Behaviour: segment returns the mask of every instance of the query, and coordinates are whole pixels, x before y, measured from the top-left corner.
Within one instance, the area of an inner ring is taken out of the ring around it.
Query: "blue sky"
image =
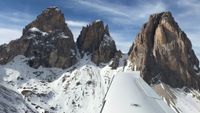
[[[113,38],[116,42],[118,49],[120,49],[124,52],[127,52],[135,38],[137,34],[140,30],[142,25],[148,20],[150,14],[156,13],[164,11],[171,11],[175,19],[178,23],[182,30],[186,32],[192,43],[196,54],[200,56],[200,19],[200,0],[2,0],[0,3],[0,44],[7,43],[11,40],[21,37],[22,28],[36,18],[37,15],[41,13],[42,10],[50,6],[58,6],[62,11],[65,15],[65,18],[75,37],[75,41],[80,32],[81,28],[91,22],[98,19],[102,20],[109,25],[110,31]]]

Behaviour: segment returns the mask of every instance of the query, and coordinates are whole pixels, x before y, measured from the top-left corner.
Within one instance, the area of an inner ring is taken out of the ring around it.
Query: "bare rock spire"
[[[173,87],[181,87],[186,86],[198,89],[200,89],[200,75],[199,62],[192,48],[192,45],[186,34],[180,29],[178,25],[175,21],[170,12],[162,12],[162,13],[151,15],[148,22],[144,24],[141,31],[136,38],[135,43],[131,49],[130,53],[129,58],[133,64],[137,65],[137,70],[141,70],[141,75],[149,84],[154,83],[161,81],[165,82]]]
[[[99,21],[95,21],[91,24],[87,26],[82,28],[81,34],[79,36],[77,40],[77,47],[78,47],[81,54],[82,55],[87,54],[87,53],[92,55],[92,59],[91,60],[98,65],[100,63],[105,63],[109,62],[112,58],[114,58],[115,53],[117,52],[115,43],[114,41],[110,35],[108,25],[104,26],[104,25],[103,21],[97,20]]]

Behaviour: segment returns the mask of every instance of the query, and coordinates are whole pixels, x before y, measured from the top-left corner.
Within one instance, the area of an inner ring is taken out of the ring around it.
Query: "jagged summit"
[[[95,21],[85,27],[83,27],[79,36],[77,40],[77,45],[81,52],[91,52],[99,47],[100,43],[103,39],[105,35],[111,36],[110,35],[108,29],[105,28],[104,25],[103,21],[99,21],[97,22]]]
[[[116,51],[116,46],[114,41],[110,35],[108,25],[104,26],[104,25],[103,21],[99,20],[97,21],[95,21],[85,27],[83,27],[81,32],[77,40],[77,47],[78,47],[81,54],[82,55],[84,55],[86,53],[92,54],[92,61],[97,64],[102,63],[100,62],[106,63],[110,61],[114,56],[117,50]]]
[[[15,40],[8,44],[0,47],[1,52],[0,59],[1,57],[0,63],[5,64],[13,59],[16,55],[23,55],[27,57],[31,58],[28,63],[31,67],[38,68],[39,66],[50,67],[68,68],[69,67],[76,63],[77,59],[77,50],[76,46],[77,46],[82,56],[86,53],[90,53],[92,57],[92,61],[97,64],[102,63],[108,63],[114,57],[116,52],[117,52],[115,43],[110,35],[108,25],[104,26],[103,21],[99,20],[94,21],[90,24],[83,28],[77,40],[77,43],[75,44],[72,33],[65,22],[64,15],[58,7],[52,6],[42,11],[42,13],[38,15],[36,19],[26,26],[23,30],[23,34],[20,39]],[[118,55],[119,57],[119,52]]]
[[[152,92],[147,89],[141,80],[133,82],[128,75],[129,84],[124,78],[120,84],[111,81],[116,80],[115,75],[120,72],[126,72],[131,70],[132,64],[136,66],[137,70],[141,70],[142,76],[149,84],[155,84],[154,89],[167,101],[168,105],[178,112],[191,113],[199,112],[200,103],[198,99],[200,96],[199,91],[191,89],[194,88],[199,88],[199,62],[195,55],[190,42],[184,32],[182,32],[172,17],[171,13],[167,12],[152,15],[139,33],[135,42],[132,46],[129,53],[129,58],[131,62],[127,61],[127,55],[117,51],[115,43],[109,32],[108,25],[104,25],[103,21],[95,21],[83,28],[75,44],[72,33],[65,23],[63,13],[56,7],[51,7],[46,9],[32,22],[25,27],[22,37],[9,43],[0,46],[0,112],[17,112],[62,113],[66,112],[69,113],[100,113],[104,107],[105,99],[114,99],[113,103],[118,99],[123,101],[129,99],[129,96],[138,99],[139,104],[134,102],[125,107],[133,107],[134,110],[146,110],[144,104],[149,106],[149,103],[145,101],[143,97],[148,97],[150,100],[161,101],[161,98],[155,98],[151,96]],[[116,99],[112,98],[107,98],[107,93],[109,96],[109,86],[113,87],[113,83],[115,88],[120,92],[128,95],[126,99],[120,98],[121,94],[115,95]],[[123,85],[124,89],[128,90],[134,88],[138,90],[130,95],[126,92],[117,89]],[[193,88],[186,88],[180,89],[172,88],[169,86],[177,87],[188,86]],[[82,58],[79,57],[78,51],[80,51]],[[140,97],[144,100],[142,103]],[[155,108],[160,105],[156,104]],[[8,88],[3,86],[10,86]],[[167,83],[166,86],[163,82]],[[131,84],[135,86],[133,88]]]
[[[54,6],[48,8],[43,11],[42,12],[41,14],[37,16],[36,20],[35,20],[26,26],[23,31],[23,35],[25,33],[31,28],[35,27],[44,32],[60,31],[67,32],[65,33],[69,32],[70,33],[66,35],[71,35],[72,37],[72,34],[67,26],[67,23],[66,25],[64,15],[59,8],[58,10],[58,7]]]
[[[63,13],[56,7],[50,7],[46,9],[36,18],[36,19],[26,26],[23,30],[23,34],[20,39],[18,39],[9,43],[8,45],[0,46],[0,59],[1,57],[0,64],[4,64],[8,62],[18,55],[23,55],[27,57],[31,58],[28,62],[28,63],[31,67],[38,68],[39,66],[50,67],[68,68],[69,67],[76,63],[76,46],[73,37],[72,33],[65,22],[65,19]]]
[[[149,21],[145,23],[141,31],[138,35],[136,39],[131,52],[129,58],[133,64],[137,66],[137,70],[141,70],[142,76],[149,84],[158,82],[162,81],[174,87],[181,87],[186,86],[195,88],[200,89],[200,80],[199,73],[200,71],[199,66],[199,62],[194,52],[190,41],[185,33],[181,30],[170,12],[161,12],[163,13],[154,14],[150,16]]]
[[[51,6],[44,10],[42,12],[36,19],[26,26],[23,30],[23,35],[28,35],[32,33],[39,32],[43,34],[57,34],[59,33],[64,35],[67,36],[73,40],[73,35],[71,31],[68,27],[65,21],[64,15],[59,8],[55,6]]]

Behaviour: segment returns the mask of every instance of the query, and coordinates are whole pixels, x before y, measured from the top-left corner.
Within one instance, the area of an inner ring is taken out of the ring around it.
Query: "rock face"
[[[114,56],[116,52],[117,52],[115,43],[113,39],[111,37],[109,33],[108,26],[104,26],[103,22],[101,21],[96,21],[92,23],[92,24],[82,28],[81,34],[79,36],[77,40],[77,47],[78,47],[80,52],[82,56],[86,53],[91,53],[92,57],[91,60],[98,65],[100,63],[106,63],[110,61]]]
[[[141,75],[149,84],[157,82],[162,81],[174,87],[181,87],[186,86],[198,89],[200,89],[200,76],[199,62],[192,48],[191,42],[187,37],[185,33],[180,29],[178,25],[175,21],[170,12],[165,12],[157,14],[151,15],[148,22],[144,24],[143,28],[136,38],[135,43],[130,53],[129,58],[133,64],[137,66],[137,70],[141,70]]]
[[[14,91],[6,87],[1,84],[0,85],[0,107],[1,105],[0,109],[1,113],[36,113],[36,111],[29,105],[27,103],[23,98],[21,95]]]
[[[113,59],[112,60],[112,61],[109,66],[113,69],[117,69],[117,68],[119,65],[120,58],[122,58],[122,54],[123,54],[119,49],[115,54]]]
[[[76,47],[75,42],[74,42],[72,33],[67,26],[63,13],[56,7],[50,7],[43,11],[37,18],[37,19],[32,22],[26,26],[23,30],[23,34],[21,38],[17,40],[11,41],[9,44],[0,46],[0,64],[4,64],[8,62],[13,59],[16,55],[24,55],[27,57],[31,58],[28,62],[30,66],[36,68],[40,66],[49,67],[53,67],[66,68],[72,66],[75,62],[76,64]]]

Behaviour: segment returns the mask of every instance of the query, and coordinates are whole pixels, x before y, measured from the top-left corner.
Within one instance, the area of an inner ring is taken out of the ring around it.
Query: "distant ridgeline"
[[[121,51],[116,49],[115,41],[114,41],[109,32],[108,25],[104,26],[103,21],[95,21],[84,27],[82,29],[76,43],[74,40],[73,35],[67,24],[65,21],[64,14],[56,7],[51,7],[46,9],[33,21],[23,29],[23,35],[19,39],[11,41],[9,44],[0,45],[0,64],[5,64],[11,61],[16,55],[23,55],[29,58],[28,65],[34,68],[38,68],[39,66],[48,67],[68,68],[79,62],[77,61],[85,56],[83,55],[91,55],[91,61],[95,63],[97,66],[103,63],[110,63],[111,69],[116,69],[120,63],[119,61],[122,56]],[[136,70],[141,70],[141,77],[149,84],[154,84],[162,81],[173,87],[181,87],[186,86],[197,89],[200,89],[200,73],[199,62],[192,48],[192,44],[183,31],[179,27],[172,16],[171,12],[163,12],[161,13],[151,15],[148,22],[144,24],[140,32],[137,36],[135,42],[131,47],[129,53],[129,57],[127,60],[131,61],[133,68],[136,66]]]

